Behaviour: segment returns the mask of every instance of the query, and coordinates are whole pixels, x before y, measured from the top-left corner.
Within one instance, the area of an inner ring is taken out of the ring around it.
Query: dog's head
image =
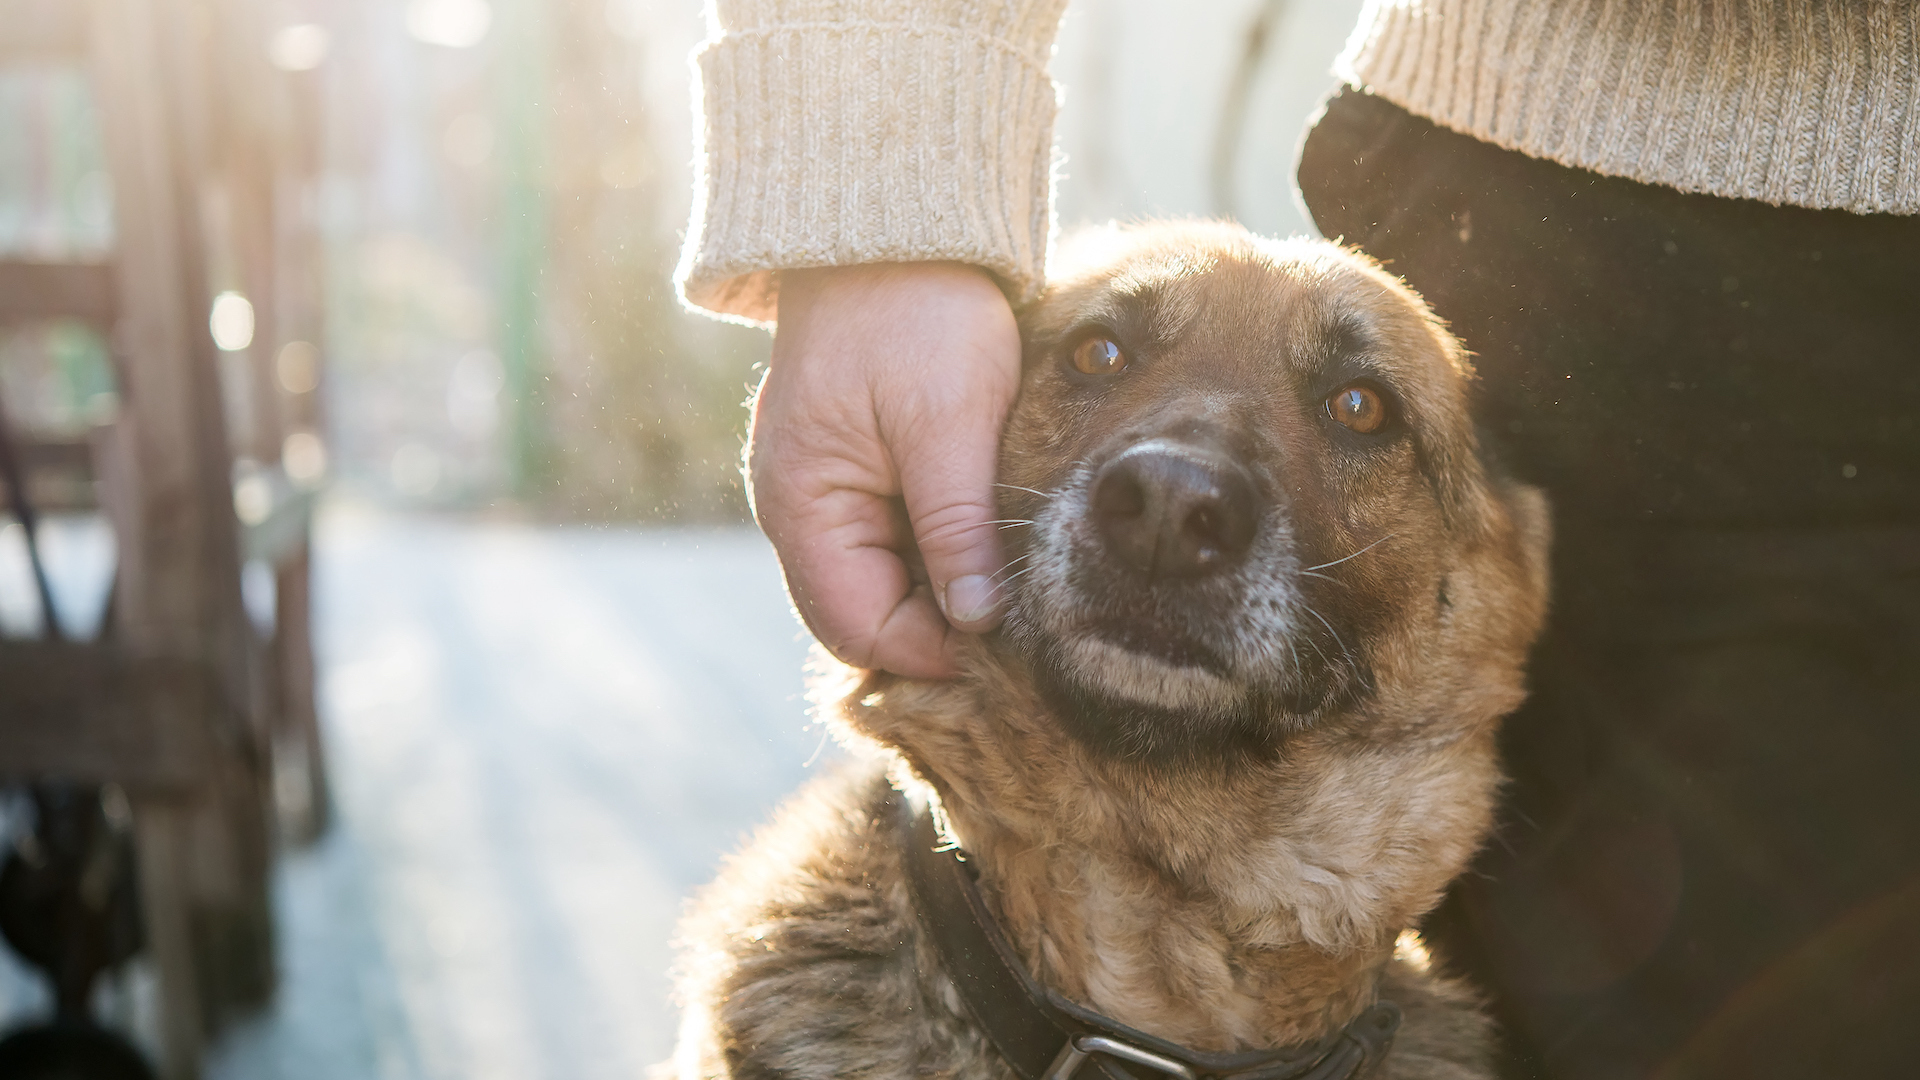
[[[1273,752],[1291,732],[1359,710],[1381,695],[1428,697],[1491,663],[1517,696],[1518,669],[1545,607],[1545,505],[1534,491],[1489,476],[1468,418],[1466,354],[1415,294],[1369,259],[1320,241],[1266,241],[1230,225],[1186,222],[1085,234],[1057,259],[1047,292],[1023,315],[1024,385],[1002,443],[1002,505],[1013,556],[1005,642],[1026,659],[1047,702],[1081,743],[1125,757],[1156,758]]]

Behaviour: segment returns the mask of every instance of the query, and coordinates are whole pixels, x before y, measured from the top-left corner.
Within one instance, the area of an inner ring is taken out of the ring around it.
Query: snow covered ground
[[[751,530],[560,528],[415,517],[334,508],[320,523],[316,566],[322,709],[339,814],[334,831],[314,847],[288,855],[279,872],[283,989],[271,1011],[227,1035],[216,1049],[209,1080],[521,1080],[632,1077],[670,1052],[674,1014],[668,999],[669,936],[684,898],[773,806],[834,752],[804,717],[801,670],[806,641],[788,610],[770,548]]]

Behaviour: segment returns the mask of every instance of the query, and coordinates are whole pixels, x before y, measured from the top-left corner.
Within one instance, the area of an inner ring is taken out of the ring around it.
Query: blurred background
[[[682,312],[668,280],[688,214],[692,123],[687,55],[705,31],[696,0],[0,0],[0,438],[12,447],[0,481],[0,823],[17,869],[0,874],[0,925],[49,934],[86,866],[124,860],[125,926],[89,939],[98,974],[72,1003],[22,954],[0,953],[0,1031],[36,1024],[59,1010],[120,1034],[169,1077],[633,1077],[670,1051],[669,935],[683,899],[782,796],[833,756],[800,700],[805,645],[769,551],[749,524],[738,472],[746,396],[766,355],[767,335]],[[1100,0],[1071,8],[1053,66],[1064,96],[1062,225],[1155,215],[1229,214],[1268,234],[1310,231],[1292,193],[1292,155],[1360,0]],[[155,721],[219,699],[230,719]],[[71,880],[60,877],[59,827],[73,831]]]

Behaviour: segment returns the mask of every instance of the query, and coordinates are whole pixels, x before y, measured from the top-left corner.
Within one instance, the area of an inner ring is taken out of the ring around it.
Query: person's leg
[[[1531,668],[1532,700],[1508,722],[1503,742],[1514,785],[1496,838],[1429,929],[1493,996],[1517,1055],[1512,1074],[1569,1077],[1896,1075],[1913,1062],[1904,1029],[1920,1008],[1920,284],[1920,219],[1861,216],[1683,194],[1530,159],[1433,126],[1373,96],[1338,95],[1304,145],[1299,182],[1320,229],[1375,254],[1426,296],[1475,354],[1482,435],[1514,473],[1549,490],[1556,518],[1554,615]]]

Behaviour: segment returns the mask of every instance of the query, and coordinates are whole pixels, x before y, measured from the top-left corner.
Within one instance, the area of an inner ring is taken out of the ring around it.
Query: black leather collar
[[[1379,1001],[1341,1029],[1312,1044],[1278,1050],[1226,1054],[1195,1051],[1125,1026],[1043,987],[1033,979],[988,910],[976,884],[973,869],[956,848],[943,847],[930,807],[895,793],[910,887],[921,922],[935,943],[945,970],[977,1023],[1022,1080],[1067,1080],[1090,1073],[1108,1080],[1140,1080],[1168,1076],[1188,1080],[1359,1080],[1382,1061],[1401,1022],[1401,1011],[1392,1002]]]

